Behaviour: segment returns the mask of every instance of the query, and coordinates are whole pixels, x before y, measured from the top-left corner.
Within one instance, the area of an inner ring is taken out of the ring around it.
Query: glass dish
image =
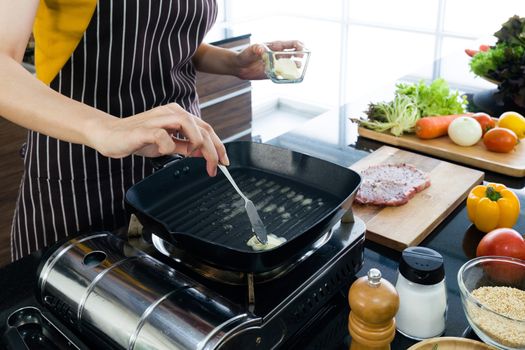
[[[462,305],[467,319],[471,327],[481,340],[490,345],[503,349],[513,350],[525,348],[525,315],[516,315],[518,303],[514,296],[505,301],[511,290],[492,287],[509,287],[525,292],[525,261],[513,258],[489,256],[472,259],[463,265],[458,272],[458,283],[461,294]],[[488,287],[483,289],[483,298],[485,302],[479,301],[481,289],[477,291],[478,299],[472,293],[480,287]],[[504,309],[505,304],[511,306],[505,309],[505,313],[496,311],[496,308]],[[522,308],[525,301],[521,301]]]
[[[310,55],[310,51],[305,49],[298,51],[294,49],[279,51],[274,51],[267,49],[263,54],[263,59],[265,66],[265,74],[275,83],[298,83],[303,81]]]

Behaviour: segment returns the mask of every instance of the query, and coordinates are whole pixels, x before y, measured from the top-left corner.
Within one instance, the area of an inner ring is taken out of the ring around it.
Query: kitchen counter
[[[226,25],[220,24],[216,24],[206,35],[204,41],[212,45],[221,46],[230,42],[250,38],[251,34],[247,33],[243,31],[236,30]]]
[[[352,111],[352,104],[335,111],[331,111],[309,121],[299,128],[270,141],[269,143],[305,153],[347,166],[364,157],[383,144],[358,137],[356,126],[347,121],[347,117]],[[472,257],[481,235],[470,228],[470,223],[467,218],[465,207],[463,203],[423,241],[422,245],[436,250],[444,256],[448,301],[448,314],[445,336],[462,336],[469,328],[461,306],[456,276],[461,265]],[[36,271],[41,253],[35,253],[30,256],[0,269],[0,322],[4,323],[8,314],[20,306],[35,303],[34,290]],[[341,296],[341,308],[329,316],[329,322],[325,322],[304,338],[297,344],[297,348],[338,349],[347,349],[348,337],[345,332],[348,313],[345,297]],[[366,245],[364,266],[357,276],[363,276],[372,266],[380,269],[384,278],[395,284],[400,253],[391,249],[367,241]],[[508,177],[487,172],[485,180],[503,182],[515,190],[524,204],[524,195],[525,179]],[[397,333],[391,349],[405,349],[416,342]],[[521,219],[516,227],[518,231],[525,232],[525,220]],[[325,339],[331,339],[331,344],[324,343]]]
[[[357,136],[357,125],[348,121],[348,115],[357,115],[352,105],[348,104],[335,111],[328,112],[306,123],[302,126],[270,141],[269,143],[294,150],[331,161],[347,167],[385,144]],[[431,248],[442,254],[444,259],[448,304],[448,311],[445,332],[443,336],[465,336],[470,338],[477,339],[469,327],[462,308],[457,279],[457,272],[464,263],[475,256],[475,250],[482,235],[471,224],[467,217],[465,204],[463,203],[447,217],[420,245]],[[365,247],[365,258],[364,265],[357,277],[364,276],[370,268],[378,268],[386,279],[395,284],[397,277],[397,268],[401,253],[383,246],[367,241]],[[521,205],[520,219],[514,228],[520,232],[525,232],[525,222],[523,215],[525,204],[525,178],[515,178],[490,172],[485,172],[485,181],[503,183],[514,190],[520,199]],[[417,342],[397,333],[392,345],[392,349],[406,349]],[[341,341],[341,349],[347,349],[347,340]]]

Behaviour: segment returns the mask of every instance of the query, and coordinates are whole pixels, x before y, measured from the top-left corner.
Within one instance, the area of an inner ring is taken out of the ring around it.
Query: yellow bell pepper
[[[467,211],[469,219],[475,225],[477,229],[483,232],[489,232],[497,228],[512,228],[517,222],[520,211],[520,203],[517,195],[503,184],[490,183],[485,186],[479,185],[473,188],[470,192],[467,199]]]

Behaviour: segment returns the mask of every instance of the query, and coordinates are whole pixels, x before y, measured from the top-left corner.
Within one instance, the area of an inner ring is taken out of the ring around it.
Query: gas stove
[[[45,257],[39,273],[38,292],[45,310],[50,310],[61,324],[53,326],[48,319],[44,324],[59,330],[66,325],[68,332],[60,332],[72,349],[256,349],[293,348],[316,321],[340,308],[333,305],[335,297],[339,304],[363,263],[364,236],[365,228],[364,222],[349,212],[344,219],[326,232],[312,245],[306,248],[296,261],[260,274],[226,271],[196,260],[154,235],[147,235],[138,230],[130,230],[124,235],[101,232],[83,235],[62,244]],[[16,330],[17,320],[25,316],[13,313],[11,327]]]
[[[319,238],[314,244],[304,251],[298,260],[264,273],[254,274],[217,269],[202,262],[194,261],[167,242],[155,237],[151,238],[153,249],[148,249],[149,254],[160,260],[232,301],[241,308],[246,309],[262,323],[272,321],[274,317],[286,315],[285,321],[287,334],[293,334],[291,326],[297,319],[300,323],[309,318],[337,292],[343,288],[347,292],[350,283],[363,264],[363,249],[365,225],[361,219],[356,218],[347,223],[339,223]]]

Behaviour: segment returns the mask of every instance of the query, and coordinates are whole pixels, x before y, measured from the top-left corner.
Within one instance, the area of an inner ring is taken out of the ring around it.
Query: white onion
[[[481,139],[482,135],[482,130],[480,124],[473,118],[464,116],[454,119],[448,128],[448,135],[453,142],[461,146],[471,146],[477,143]]]

